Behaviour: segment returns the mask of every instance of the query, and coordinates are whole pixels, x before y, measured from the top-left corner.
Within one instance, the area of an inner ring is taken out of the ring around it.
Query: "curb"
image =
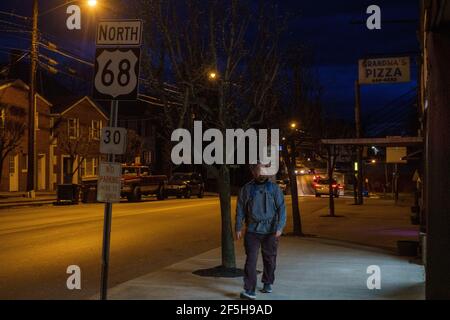
[[[45,200],[28,201],[8,202],[4,203],[0,203],[0,210],[5,209],[18,207],[33,206],[41,206],[51,204],[57,200],[55,199],[47,199]]]

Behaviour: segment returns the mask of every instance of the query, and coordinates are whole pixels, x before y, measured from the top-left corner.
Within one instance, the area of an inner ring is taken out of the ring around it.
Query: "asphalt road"
[[[104,205],[99,204],[82,204],[84,205],[58,207],[50,206],[9,209],[0,210],[0,299],[88,299],[98,294],[100,281],[103,216]],[[203,199],[177,199],[161,201],[147,200],[140,203],[121,203],[113,205],[113,217],[111,238],[110,287],[220,246],[220,218],[218,198],[208,197]],[[68,290],[65,284],[69,275],[66,271],[69,265],[76,265],[81,268],[82,290]],[[327,206],[326,199],[300,198],[303,215]],[[291,221],[288,213],[288,230]],[[235,202],[233,198],[233,214]]]

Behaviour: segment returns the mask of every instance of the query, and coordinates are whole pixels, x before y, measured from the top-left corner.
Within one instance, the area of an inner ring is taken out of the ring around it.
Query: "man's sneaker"
[[[272,293],[273,289],[272,291],[272,285],[270,284],[264,284],[263,289],[260,291],[263,293]]]
[[[241,299],[252,300],[256,300],[256,294],[253,292],[247,291],[243,291],[242,293],[241,291],[240,297]]]

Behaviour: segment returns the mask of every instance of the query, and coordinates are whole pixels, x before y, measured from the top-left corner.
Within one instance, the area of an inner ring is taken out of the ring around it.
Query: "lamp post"
[[[35,126],[36,120],[36,75],[39,52],[38,43],[38,21],[39,17],[44,15],[61,7],[75,2],[79,2],[79,0],[70,1],[46,11],[39,15],[39,9],[38,0],[33,0],[32,15],[32,28],[31,39],[30,62],[29,91],[28,129],[28,159],[27,164],[28,168],[27,173],[27,195],[31,198],[35,198],[37,177],[36,176],[36,130]],[[90,0],[86,3],[91,7],[93,7],[97,4],[97,0]]]

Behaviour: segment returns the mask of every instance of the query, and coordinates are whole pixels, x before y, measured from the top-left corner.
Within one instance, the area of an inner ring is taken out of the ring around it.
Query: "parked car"
[[[329,195],[329,188],[330,180],[327,178],[323,178],[319,177],[313,182],[313,186],[315,191],[315,196],[317,197],[321,197],[321,195]],[[339,196],[340,191],[341,187],[337,182],[336,180],[332,179],[332,183],[333,193],[334,197],[338,198]]]
[[[151,175],[150,172],[149,167],[140,165],[124,165],[122,167],[121,192],[121,196],[131,202],[139,201],[142,199],[142,195],[156,195],[158,200],[164,200],[165,188],[168,182],[167,176],[163,175]],[[88,202],[88,198],[92,198],[89,202],[93,202],[96,197],[98,177],[91,177],[93,178],[84,179],[82,183],[83,199]]]
[[[285,180],[277,180],[276,182],[277,184],[285,195],[287,194],[287,184]]]
[[[172,177],[166,187],[165,192],[166,197],[171,196],[175,196],[178,198],[185,197],[183,198],[189,199],[193,195],[197,195],[198,198],[203,198],[204,194],[204,183],[200,174],[198,173],[191,172],[187,173],[174,173]]]
[[[158,200],[164,200],[165,196],[165,189],[168,182],[167,176],[163,175],[151,175],[149,168],[150,167],[138,165],[122,165],[122,179],[121,196],[126,198],[130,201],[140,201],[143,194],[144,195],[156,195]]]

